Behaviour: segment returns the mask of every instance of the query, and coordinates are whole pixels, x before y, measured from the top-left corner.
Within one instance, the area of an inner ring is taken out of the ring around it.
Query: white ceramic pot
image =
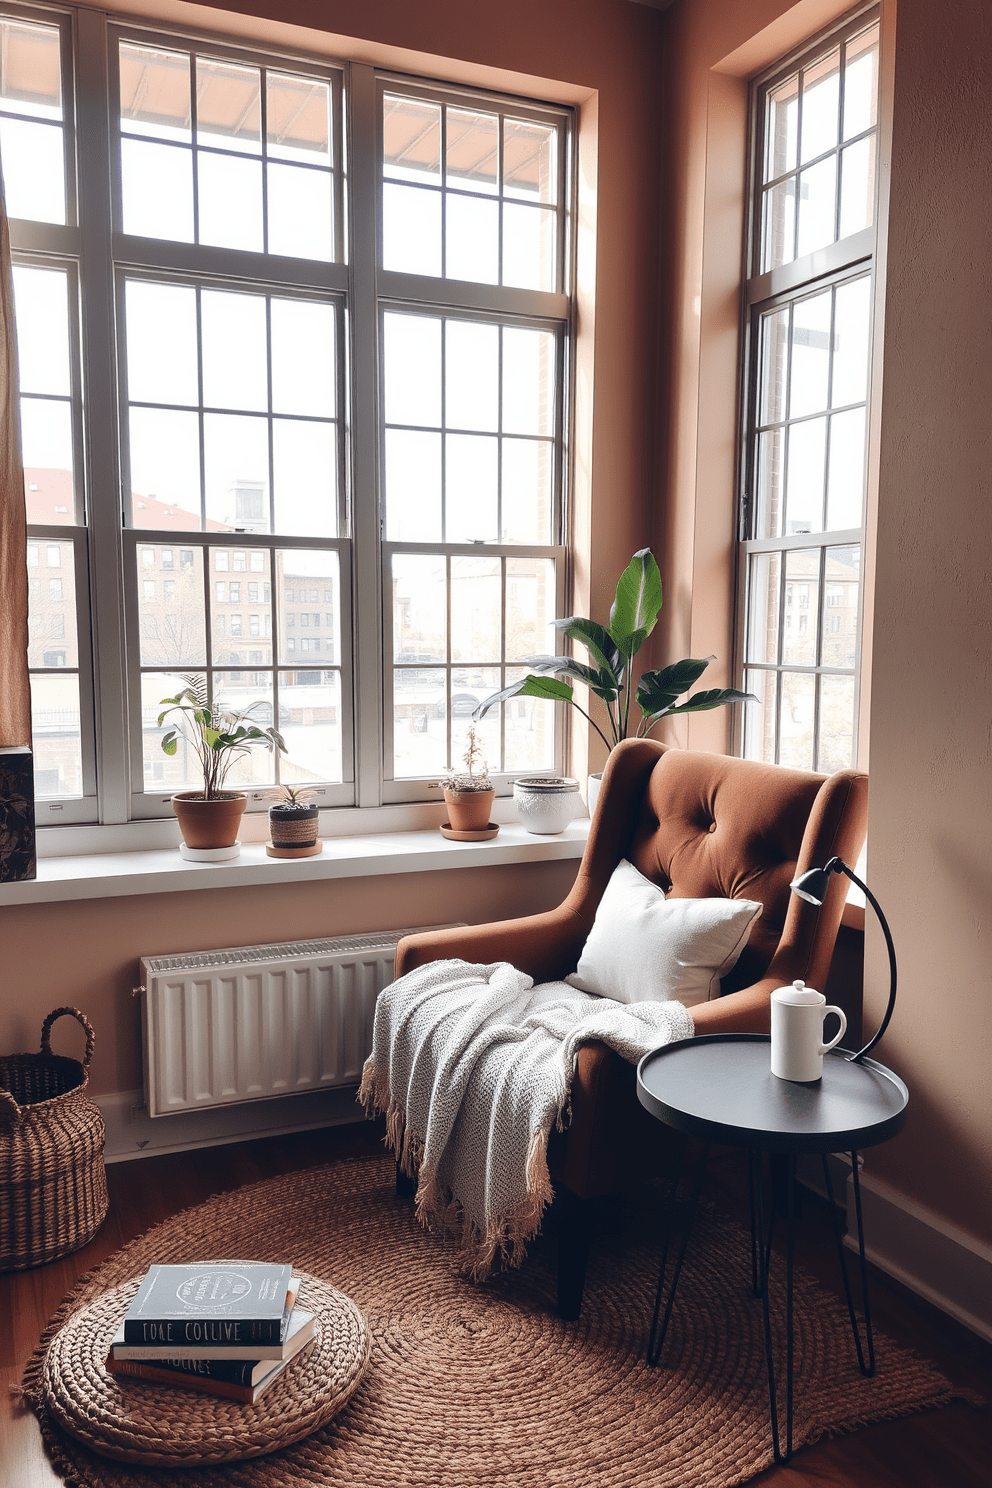
[[[576,780],[566,777],[548,775],[518,778],[512,786],[519,820],[526,830],[536,835],[552,835],[560,833],[578,813],[581,804]]]
[[[589,773],[587,784],[587,811],[590,819],[594,816],[602,782],[603,771]]]

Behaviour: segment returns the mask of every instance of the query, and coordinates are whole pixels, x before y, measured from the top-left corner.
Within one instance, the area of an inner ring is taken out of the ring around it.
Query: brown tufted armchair
[[[667,747],[649,739],[621,742],[610,756],[584,856],[572,892],[557,910],[522,919],[423,933],[405,938],[397,949],[396,976],[432,960],[457,957],[478,963],[506,960],[539,982],[557,980],[574,970],[608,880],[624,856],[669,894],[683,898],[723,897],[759,900],[765,906],[734,969],[722,983],[722,996],[692,1009],[696,1033],[768,1031],[770,991],[799,977],[815,987],[824,988],[846,896],[846,882],[834,875],[825,905],[818,909],[789,892],[796,875],[837,855],[855,863],[865,837],[868,776],[852,769],[825,775]],[[567,1134],[549,1150],[549,1165],[569,1209],[559,1243],[558,1308],[564,1318],[578,1317],[588,1249],[590,1202],[616,1190],[663,1131],[636,1102],[635,1069],[597,1041],[581,1049],[572,1088],[572,1118]]]

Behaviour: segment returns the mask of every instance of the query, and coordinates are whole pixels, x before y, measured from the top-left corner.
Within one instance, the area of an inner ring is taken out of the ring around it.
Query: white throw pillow
[[[719,994],[719,980],[734,966],[763,907],[759,902],[723,898],[667,899],[661,889],[643,876],[629,861],[621,860],[605,890],[575,973],[565,978],[575,988],[624,1003],[676,1000],[688,1008]]]

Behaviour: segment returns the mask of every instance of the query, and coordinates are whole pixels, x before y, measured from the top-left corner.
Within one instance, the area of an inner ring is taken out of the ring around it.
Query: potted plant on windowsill
[[[173,809],[179,821],[183,839],[180,849],[183,856],[197,860],[222,860],[239,856],[238,831],[248,798],[244,791],[224,789],[231,766],[258,745],[285,751],[285,742],[275,727],[260,727],[250,719],[255,704],[244,710],[225,709],[209,699],[204,679],[184,676],[187,686],[174,697],[160,701],[159,726],[173,714],[179,717],[160,741],[166,755],[175,756],[181,735],[198,755],[204,782],[201,790],[180,792],[172,796]]]
[[[269,808],[270,841],[265,845],[268,856],[291,858],[317,855],[323,847],[318,838],[319,808],[309,798],[316,794],[313,787],[283,785],[277,790],[278,802]]]
[[[441,826],[442,835],[464,839],[495,837],[499,827],[490,822],[490,812],[495,793],[473,724],[469,727],[463,759],[465,767],[463,771],[449,770],[445,779],[440,782],[448,809],[448,822]]]
[[[492,705],[518,695],[570,703],[586,718],[610,751],[626,737],[646,737],[665,716],[705,711],[755,699],[754,695],[734,689],[712,689],[685,696],[715,657],[684,659],[661,670],[643,672],[634,688],[634,660],[654,628],[663,603],[661,576],[650,549],[637,551],[619,580],[607,627],[576,615],[553,622],[563,636],[581,643],[589,653],[590,665],[568,656],[533,656],[524,660],[534,671],[484,700],[475,711],[481,719]],[[576,702],[572,685],[564,677],[584,683],[606,706],[607,721],[605,730]],[[589,811],[592,816],[600,776],[590,776]],[[630,716],[634,703],[641,718]]]

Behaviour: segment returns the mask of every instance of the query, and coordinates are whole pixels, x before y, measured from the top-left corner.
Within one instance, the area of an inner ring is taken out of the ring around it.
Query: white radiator
[[[398,941],[412,930],[395,930],[371,934],[141,959],[144,1086],[148,1114],[154,1117],[358,1083],[365,1058],[371,1050],[374,1006],[378,992],[392,980],[394,954]]]

